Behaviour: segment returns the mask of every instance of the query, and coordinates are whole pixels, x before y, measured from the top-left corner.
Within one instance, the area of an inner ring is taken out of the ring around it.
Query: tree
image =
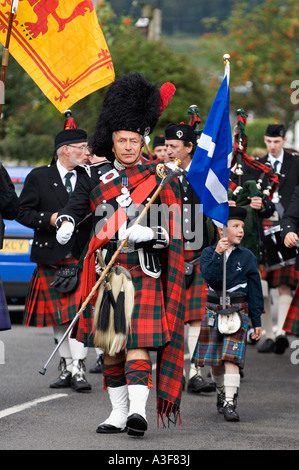
[[[199,57],[212,57],[211,52],[212,48],[224,47],[223,52],[229,52],[231,56],[231,106],[235,108],[242,108],[247,111],[253,111],[256,117],[270,117],[284,122],[287,128],[293,125],[297,118],[298,106],[291,97],[294,92],[292,85],[293,81],[299,78],[299,64],[298,60],[299,38],[299,3],[295,0],[266,0],[263,5],[259,5],[249,12],[246,11],[246,4],[236,2],[231,18],[223,24],[224,30],[215,34],[206,35],[199,43],[200,47]],[[218,71],[213,67],[209,82],[216,86],[215,79]]]

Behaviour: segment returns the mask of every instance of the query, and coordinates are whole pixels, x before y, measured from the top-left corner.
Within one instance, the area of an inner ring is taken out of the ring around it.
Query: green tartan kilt
[[[143,348],[152,349],[163,347],[170,341],[170,335],[167,322],[164,304],[164,299],[161,278],[156,279],[145,274],[141,269],[137,252],[126,254],[121,252],[117,258],[117,263],[130,271],[135,290],[135,302],[131,320],[131,326],[126,345],[127,349]],[[93,307],[88,304],[84,312],[84,321],[80,322],[76,335],[76,339],[82,342],[87,346],[91,347],[93,344],[93,337],[91,333],[93,318]]]
[[[217,310],[222,309],[222,306],[207,302],[206,312],[202,322],[199,339],[194,352],[192,360],[198,367],[209,366],[220,366],[226,361],[231,362],[242,368],[244,368],[246,344],[246,337],[248,326],[248,303],[231,304],[237,308],[241,308],[240,312],[242,320],[242,325],[239,331],[231,335],[224,335],[218,332],[218,317],[216,316],[214,327],[208,326],[209,310]]]
[[[60,293],[50,284],[54,281],[55,267],[38,264],[33,273],[29,286],[28,293],[25,302],[25,307],[23,319],[24,326],[46,327],[64,324],[72,321],[79,309],[80,299],[80,284],[81,270],[79,273],[79,284],[75,292],[71,293]],[[54,266],[70,264],[77,264],[77,260],[73,258],[67,258]]]

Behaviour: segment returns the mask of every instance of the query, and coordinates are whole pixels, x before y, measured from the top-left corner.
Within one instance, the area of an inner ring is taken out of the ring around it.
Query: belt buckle
[[[128,240],[126,244],[124,245],[120,251],[120,253],[131,253],[135,251],[135,243]],[[121,245],[122,241],[120,240],[118,240],[117,243],[117,248]]]
[[[226,296],[226,300],[224,301],[226,301],[226,305],[225,306],[230,306],[231,304],[231,300],[229,296]],[[223,296],[221,296],[220,299],[220,305],[222,305],[223,307]]]

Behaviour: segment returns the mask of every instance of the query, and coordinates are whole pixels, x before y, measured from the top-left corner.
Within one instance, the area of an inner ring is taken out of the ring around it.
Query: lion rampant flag
[[[93,92],[113,82],[115,77],[112,60],[103,34],[99,25],[95,9],[92,0],[19,0],[17,12],[14,16],[11,32],[9,52],[25,70],[59,111],[63,112],[79,100]],[[5,45],[12,0],[2,0],[0,12],[0,42]]]

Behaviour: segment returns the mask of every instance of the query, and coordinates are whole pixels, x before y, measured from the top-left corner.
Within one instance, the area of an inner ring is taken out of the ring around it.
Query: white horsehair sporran
[[[218,331],[222,334],[226,335],[230,335],[236,333],[241,328],[242,324],[241,316],[238,310],[234,310],[233,308],[229,308],[224,310],[220,311],[217,312],[218,316]]]
[[[125,348],[126,338],[130,328],[131,317],[134,306],[134,295],[135,293],[131,275],[127,269],[119,265],[112,267],[104,280],[99,287],[96,301],[94,311],[93,330],[94,334],[94,345],[104,350],[104,353],[114,356]]]

